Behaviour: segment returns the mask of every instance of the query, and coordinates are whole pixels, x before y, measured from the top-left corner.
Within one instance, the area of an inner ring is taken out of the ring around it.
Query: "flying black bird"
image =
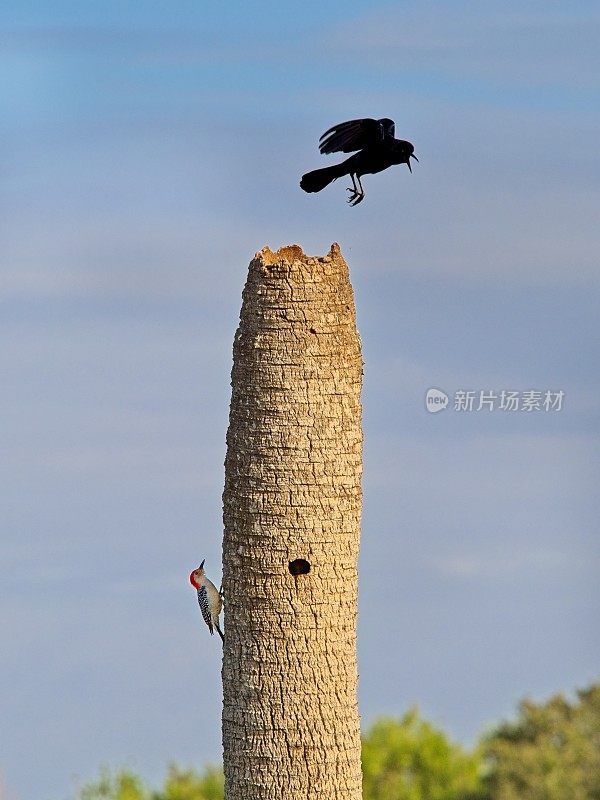
[[[393,165],[406,163],[412,173],[410,158],[418,160],[414,153],[414,147],[410,142],[394,138],[395,124],[393,120],[385,118],[378,120],[368,118],[348,121],[333,126],[320,137],[319,148],[321,154],[359,151],[343,162],[309,172],[302,176],[300,185],[303,190],[310,193],[320,191],[337,178],[349,174],[353,182],[353,188],[346,189],[351,193],[348,202],[353,206],[364,200],[364,192],[360,179],[364,174],[374,174],[382,171]]]

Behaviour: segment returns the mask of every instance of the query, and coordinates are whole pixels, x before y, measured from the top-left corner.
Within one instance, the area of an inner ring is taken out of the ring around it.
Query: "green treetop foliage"
[[[210,766],[206,767],[203,774],[199,775],[193,769],[182,770],[174,764],[170,766],[163,790],[152,794],[152,800],[222,800],[224,793],[223,771],[219,768]]]
[[[594,800],[600,800],[600,683],[578,692],[576,701],[571,703],[562,695],[556,695],[540,705],[529,700],[521,701],[516,721],[502,724],[488,736],[483,746],[489,767],[486,786],[492,800]]]
[[[220,768],[208,766],[201,775],[191,769],[183,769],[175,765],[170,765],[162,790],[154,791],[149,790],[141,779],[128,769],[123,768],[113,773],[106,769],[102,770],[98,780],[83,787],[78,794],[79,800],[223,800],[224,793],[223,784],[223,774]]]
[[[80,800],[146,800],[149,794],[140,777],[126,769],[120,770],[113,774],[110,770],[103,768],[101,772],[99,779],[95,782],[86,785],[80,790],[79,795]]]
[[[398,720],[386,718],[377,721],[363,739],[362,753],[363,775],[363,800],[468,800],[483,797],[480,793],[483,764],[478,754],[465,751],[461,746],[450,741],[446,734],[421,718],[417,710],[413,708]]]

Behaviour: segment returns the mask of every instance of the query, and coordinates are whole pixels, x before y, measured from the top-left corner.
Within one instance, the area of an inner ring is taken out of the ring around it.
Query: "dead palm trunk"
[[[323,258],[306,257],[299,246],[286,247],[275,253],[266,248],[251,261],[235,343],[224,499],[223,583],[225,611],[223,743],[227,800],[353,800],[361,797],[360,745],[356,657],[357,578],[361,505],[362,442],[360,397],[362,362],[351,284],[337,244]]]

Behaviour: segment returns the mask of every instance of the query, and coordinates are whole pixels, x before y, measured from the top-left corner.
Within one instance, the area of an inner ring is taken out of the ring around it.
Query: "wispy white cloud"
[[[446,77],[461,77],[470,81],[491,80],[501,84],[562,87],[568,89],[599,88],[599,59],[597,43],[600,32],[600,14],[590,4],[528,3],[518,10],[498,2],[475,5],[467,2],[444,3],[428,0],[428,2],[410,2],[375,10],[351,21],[339,24],[327,40],[329,52],[349,63],[368,55],[371,65],[391,70],[403,69],[411,71],[421,70]]]
[[[573,573],[594,569],[594,564],[590,560],[589,555],[574,554],[567,549],[563,550],[542,547],[533,549],[525,545],[520,548],[512,544],[509,549],[494,550],[483,553],[464,552],[432,559],[432,567],[445,576],[459,580],[483,579],[493,580],[517,577],[530,580],[535,579],[541,574],[548,580],[564,579],[565,572]]]
[[[560,496],[571,496],[571,503],[576,506],[578,497],[582,499],[588,497],[595,479],[593,465],[597,463],[597,440],[589,435],[567,432],[554,434],[496,431],[485,434],[479,427],[468,434],[466,429],[460,439],[440,436],[423,439],[420,435],[400,434],[394,439],[394,447],[384,446],[383,440],[377,443],[377,461],[371,465],[367,475],[367,482],[374,487],[393,488],[407,496],[424,496],[435,486],[439,505],[477,501],[481,511],[492,506],[510,508],[518,514],[521,503],[540,506],[561,506]],[[565,507],[560,518],[569,513]],[[556,517],[549,524],[557,525]]]

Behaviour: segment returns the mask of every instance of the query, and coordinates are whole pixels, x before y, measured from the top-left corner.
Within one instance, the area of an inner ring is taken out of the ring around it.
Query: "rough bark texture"
[[[224,499],[223,583],[225,608],[223,743],[227,800],[357,800],[361,797],[360,739],[357,700],[356,634],[357,578],[361,506],[362,439],[360,395],[362,379],[362,361],[352,289],[338,244],[325,257],[307,257],[299,246],[288,246],[274,253],[266,247],[251,261],[235,343]],[[288,564],[302,558],[310,564],[310,573],[293,576]]]

